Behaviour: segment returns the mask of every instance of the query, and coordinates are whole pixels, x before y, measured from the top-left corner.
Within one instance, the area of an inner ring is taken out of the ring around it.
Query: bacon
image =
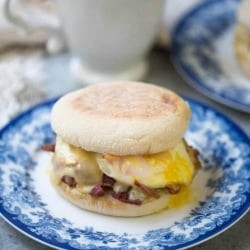
[[[179,185],[174,185],[170,186],[167,186],[166,188],[167,192],[171,194],[175,194],[179,193],[179,192],[181,188]]]
[[[45,144],[41,146],[40,149],[44,151],[53,152],[55,152],[55,144]]]
[[[112,193],[112,197],[122,202],[136,205],[139,205],[143,202],[139,200],[140,199],[134,200],[129,199],[129,195],[127,190],[126,192],[115,193],[115,192]]]
[[[102,179],[102,187],[114,188],[113,187],[116,181],[114,178],[110,177],[105,174],[103,174]]]
[[[140,188],[141,191],[148,196],[150,196],[155,198],[159,198],[159,196],[156,192],[142,184],[136,180],[135,180],[134,184],[139,188]]]
[[[64,176],[63,176],[61,180],[72,188],[77,186],[75,185],[77,184],[74,178],[75,177],[73,177],[66,175]]]
[[[112,197],[121,201],[129,200],[128,199],[128,192],[118,192],[120,193],[113,192],[112,195]]]
[[[92,190],[91,190],[89,194],[94,196],[98,196],[99,197],[104,195],[105,193],[105,192],[102,186],[98,184],[99,185],[95,185]]]

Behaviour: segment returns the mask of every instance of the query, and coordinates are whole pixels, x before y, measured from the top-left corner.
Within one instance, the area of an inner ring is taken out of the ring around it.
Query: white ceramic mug
[[[73,61],[71,65],[72,69],[83,82],[88,83],[93,83],[101,81],[106,81],[118,79],[123,80],[137,80],[142,79],[147,71],[148,66],[146,57],[155,39],[162,16],[164,0],[69,0],[56,0],[61,17],[63,30],[68,41],[69,47],[78,60]],[[12,12],[7,7],[7,17]]]

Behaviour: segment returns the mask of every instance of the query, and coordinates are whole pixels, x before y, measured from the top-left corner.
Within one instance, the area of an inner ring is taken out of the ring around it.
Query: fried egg
[[[151,155],[127,156],[117,156],[106,154],[93,153],[80,148],[77,148],[71,145],[70,146],[61,139],[57,139],[56,148],[56,155],[57,155],[71,166],[73,165],[78,166],[74,168],[78,171],[70,171],[75,179],[79,180],[79,176],[86,176],[86,173],[79,173],[79,170],[86,171],[90,174],[96,174],[100,175],[100,171],[113,178],[117,181],[131,186],[135,186],[135,181],[139,181],[142,184],[151,188],[161,188],[173,185],[187,185],[191,183],[195,172],[195,167],[187,151],[184,141],[181,141],[174,149]],[[80,162],[83,167],[79,168],[79,163]],[[58,171],[64,171],[62,168]],[[88,179],[92,177],[88,175]],[[84,183],[81,181],[77,183]]]
[[[97,157],[97,161],[101,171],[118,181],[133,186],[136,180],[142,184],[148,187],[153,188],[162,188],[167,186],[176,185],[187,185],[191,183],[195,172],[195,167],[186,149],[184,142],[182,140],[174,149],[155,154],[150,155],[134,156],[121,156],[99,155]]]

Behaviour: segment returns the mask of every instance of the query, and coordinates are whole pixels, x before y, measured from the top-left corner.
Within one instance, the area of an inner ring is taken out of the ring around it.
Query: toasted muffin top
[[[174,147],[182,138],[187,128],[191,112],[188,105],[183,99],[173,92],[164,88],[150,84],[137,82],[119,81],[118,82],[104,83],[93,85],[87,87],[68,94],[59,99],[53,108],[51,116],[52,127],[57,134],[70,144],[83,148],[87,150],[102,153],[109,153],[117,155],[125,155],[148,154],[157,153]]]

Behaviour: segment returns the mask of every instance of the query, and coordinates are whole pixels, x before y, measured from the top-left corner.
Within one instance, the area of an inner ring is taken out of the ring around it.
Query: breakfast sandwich
[[[191,184],[196,173],[200,166],[198,158],[198,151],[188,145],[183,136],[188,126],[191,113],[189,106],[183,99],[171,91],[161,87],[150,84],[135,82],[119,82],[103,83],[92,85],[65,95],[56,102],[51,112],[51,125],[56,134],[56,141],[52,158],[51,179],[54,186],[62,196],[80,208],[106,215],[132,217],[152,214],[168,207],[169,196],[177,194],[182,188]]]

